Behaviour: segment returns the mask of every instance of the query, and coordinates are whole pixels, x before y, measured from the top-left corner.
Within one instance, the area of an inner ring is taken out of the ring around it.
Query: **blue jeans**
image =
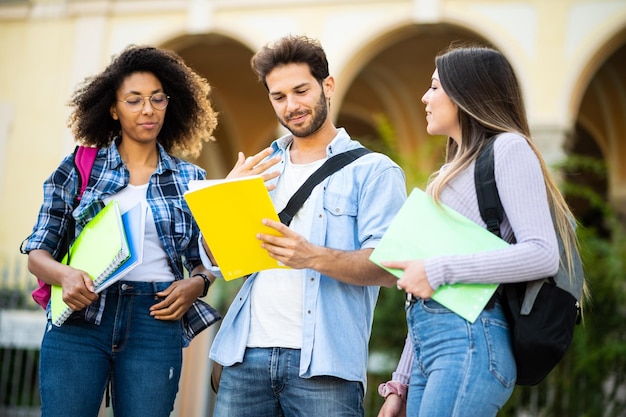
[[[181,321],[159,321],[149,315],[149,307],[158,302],[155,293],[168,287],[170,283],[123,282],[112,285],[107,291],[105,311],[100,325],[91,324],[80,318],[71,317],[59,328],[48,322],[42,343],[40,361],[40,391],[42,406],[42,417],[96,417],[107,385],[111,379],[111,398],[115,416],[127,417],[168,417],[172,411],[177,392],[182,363]]]
[[[345,380],[329,376],[320,376],[302,379],[299,375],[300,350],[281,348],[247,348],[243,362],[223,368],[213,417],[273,417],[312,416],[355,417],[364,415],[363,400],[364,392],[361,382]]]
[[[486,417],[495,416],[512,394],[516,378],[516,367],[511,344],[508,325],[498,301],[493,308],[484,310],[473,324],[457,315],[433,300],[419,300],[407,308],[407,319],[409,332],[414,348],[414,359],[407,400],[407,416],[424,417]]]

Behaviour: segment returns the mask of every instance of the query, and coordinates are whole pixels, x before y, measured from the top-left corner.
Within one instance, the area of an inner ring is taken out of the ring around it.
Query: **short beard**
[[[308,137],[318,131],[322,127],[328,116],[328,109],[326,103],[326,97],[322,91],[320,98],[313,111],[313,119],[309,126],[307,126],[300,128],[290,128],[283,118],[278,117],[279,123],[289,130],[293,136],[300,138]]]

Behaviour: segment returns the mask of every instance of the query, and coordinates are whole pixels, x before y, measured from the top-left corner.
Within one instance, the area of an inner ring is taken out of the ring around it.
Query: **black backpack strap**
[[[482,218],[485,222],[489,231],[500,237],[500,225],[503,219],[503,209],[497,188],[494,170],[494,156],[493,145],[496,140],[490,139],[484,146],[476,159],[474,176],[479,208]]]
[[[278,214],[279,218],[284,225],[289,225],[296,213],[302,206],[312,191],[314,187],[327,177],[347,165],[364,155],[371,152],[368,148],[361,147],[335,155],[325,161],[302,185],[294,194],[290,199],[284,209]]]
[[[494,153],[493,146],[496,138],[487,139],[476,160],[474,174],[476,191],[480,213],[483,220],[486,224],[488,230],[497,236],[501,237],[500,227],[503,217],[504,210],[502,206],[495,178],[495,172]],[[507,300],[511,298],[512,307],[519,309],[519,303],[518,299],[515,295],[515,286],[504,285],[499,287],[497,294],[507,293]],[[493,306],[495,301],[493,296],[487,306]]]

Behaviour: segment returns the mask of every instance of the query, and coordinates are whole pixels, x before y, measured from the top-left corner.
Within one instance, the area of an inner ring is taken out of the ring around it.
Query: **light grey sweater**
[[[512,244],[505,248],[471,255],[441,256],[424,260],[427,279],[434,290],[441,285],[459,282],[472,283],[501,283],[525,281],[555,275],[559,265],[558,244],[547,200],[546,187],[538,159],[524,138],[515,133],[506,133],[498,136],[494,144],[495,177],[498,190],[505,214],[501,227],[501,236]],[[449,183],[442,192],[441,201],[481,226],[486,227],[479,210],[474,179],[475,161]],[[413,359],[412,344],[407,337],[397,368],[391,379],[408,385]]]
[[[460,282],[471,283],[500,283],[526,281],[556,274],[559,263],[558,245],[547,199],[546,188],[538,159],[524,138],[516,134],[508,133],[498,136],[494,144],[495,179],[505,213],[501,228],[502,238],[513,244],[505,248],[470,255],[442,256],[424,260],[427,279],[434,290],[441,285]],[[481,226],[486,227],[479,210],[474,180],[475,161],[452,180],[442,191],[441,201]]]

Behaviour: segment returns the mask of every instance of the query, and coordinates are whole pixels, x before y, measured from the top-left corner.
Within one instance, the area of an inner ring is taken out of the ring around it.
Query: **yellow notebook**
[[[190,181],[189,188],[184,197],[225,279],[230,280],[263,270],[283,267],[261,247],[261,241],[256,238],[257,233],[280,235],[275,230],[262,224],[263,218],[280,221],[261,175],[235,179]]]
[[[444,255],[458,255],[469,254],[506,247],[508,243],[454,210],[444,205],[437,205],[430,196],[416,187],[411,193],[369,258],[380,267],[380,261],[401,261],[426,258]],[[432,298],[470,322],[474,322],[497,288],[497,284],[459,284],[443,285],[436,290]],[[403,275],[401,270],[385,268],[399,278]]]
[[[121,265],[130,255],[129,248],[120,212],[118,201],[111,201],[92,219],[87,223],[70,248],[70,260],[69,265],[74,268],[82,270],[88,273],[93,281],[95,288],[99,285]],[[62,299],[62,287],[53,285],[51,289],[51,304],[52,322],[59,327],[71,315],[72,311]],[[67,259],[67,254],[62,262],[65,263]]]

